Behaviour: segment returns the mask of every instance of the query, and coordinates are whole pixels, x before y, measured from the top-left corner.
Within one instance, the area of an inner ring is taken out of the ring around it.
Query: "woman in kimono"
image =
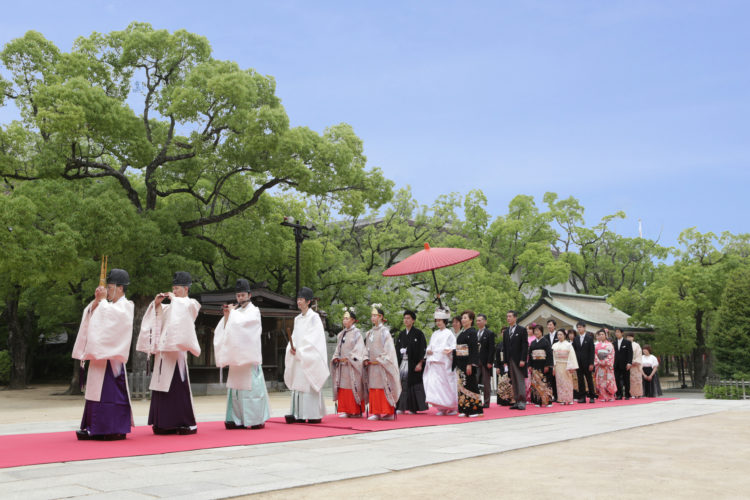
[[[543,327],[540,325],[535,325],[532,330],[534,339],[529,346],[529,361],[531,380],[531,400],[537,408],[541,406],[548,407],[553,406],[550,402],[553,394],[552,390],[547,381],[547,375],[552,371],[553,365],[553,357],[552,348],[548,340],[544,335]]]
[[[643,372],[641,367],[642,365],[642,351],[641,347],[634,339],[634,333],[627,333],[626,338],[631,342],[633,351],[633,358],[629,374],[630,378],[630,396],[634,398],[639,398],[643,396],[643,378],[642,376]]]
[[[558,341],[552,346],[554,363],[553,371],[557,387],[557,401],[562,404],[567,405],[573,404],[575,386],[573,376],[578,368],[577,358],[572,345],[567,339],[567,335],[565,329],[561,329],[556,331]]]
[[[461,314],[461,323],[463,328],[456,339],[456,353],[455,362],[458,379],[458,402],[459,416],[477,417],[483,415],[483,404],[477,380],[477,372],[479,365],[479,346],[477,340],[477,332],[473,325],[475,315],[473,311],[467,310]]]
[[[270,416],[268,395],[262,367],[262,350],[261,345],[262,327],[260,310],[251,301],[251,289],[247,279],[238,279],[235,288],[237,304],[226,304],[223,308],[223,317],[214,329],[214,353],[217,366],[221,369],[225,366],[229,366],[227,381],[227,406],[224,425],[226,429],[262,429]]]
[[[424,385],[427,403],[438,409],[436,415],[456,415],[458,406],[457,383],[456,374],[453,370],[453,354],[456,348],[456,339],[452,331],[447,328],[447,323],[450,319],[450,309],[438,307],[434,313],[434,317],[437,329],[432,335],[426,350],[426,364],[424,376]]]
[[[333,400],[337,402],[337,409],[340,418],[360,417],[365,410],[366,400],[363,381],[363,364],[366,357],[366,349],[362,334],[356,326],[357,319],[354,309],[345,307],[342,321],[344,328],[338,335],[336,348],[331,361]]]
[[[614,348],[611,342],[606,338],[605,330],[601,329],[596,334],[597,341],[595,345],[595,384],[599,398],[603,401],[613,401],[617,390],[614,372]]]
[[[657,397],[662,395],[658,374],[659,361],[652,353],[651,345],[645,344],[642,349],[643,395],[645,397]]]
[[[460,333],[462,329],[461,324],[461,316],[457,315],[452,318],[452,331],[455,337],[457,337],[459,333]]]
[[[384,313],[380,304],[373,304],[371,312],[372,329],[368,331],[365,337],[367,354],[364,364],[367,368],[367,377],[368,397],[371,415],[367,420],[393,420],[395,411],[401,392],[400,374],[394,342],[389,330],[383,325]]]

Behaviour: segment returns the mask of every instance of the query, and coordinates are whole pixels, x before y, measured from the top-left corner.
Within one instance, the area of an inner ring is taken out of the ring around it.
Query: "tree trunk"
[[[20,291],[17,286],[15,292],[6,302],[6,313],[8,320],[8,329],[9,335],[8,339],[9,353],[11,360],[11,366],[10,381],[7,389],[26,389],[28,342],[25,332],[18,314],[18,306]]]
[[[704,311],[698,310],[695,315],[696,337],[696,346],[693,353],[694,374],[693,383],[693,387],[698,388],[703,388],[707,377],[705,360],[707,352],[705,341],[705,334],[703,322]]]

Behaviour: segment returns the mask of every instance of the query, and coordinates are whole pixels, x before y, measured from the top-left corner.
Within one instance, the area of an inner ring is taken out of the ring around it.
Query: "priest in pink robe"
[[[152,427],[154,434],[195,434],[197,430],[187,363],[187,352],[199,357],[201,352],[196,333],[194,323],[200,309],[200,302],[187,296],[192,282],[190,274],[184,271],[179,271],[174,274],[172,292],[158,294],[145,313],[142,323],[136,349],[141,352],[154,355],[154,365],[149,388],[152,392],[148,423]],[[162,303],[168,298],[170,303]]]
[[[123,269],[112,269],[107,277],[107,285],[98,287],[95,292],[95,299],[85,308],[72,354],[72,358],[88,362],[85,404],[81,427],[77,434],[78,440],[123,440],[130,431],[133,423],[125,366],[129,356],[133,327],[134,303],[124,297],[129,281],[129,274]]]

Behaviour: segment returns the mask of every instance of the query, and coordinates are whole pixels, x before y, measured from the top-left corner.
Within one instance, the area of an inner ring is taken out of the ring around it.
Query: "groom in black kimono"
[[[423,371],[427,344],[424,333],[413,326],[416,319],[416,312],[407,309],[404,313],[404,321],[405,329],[398,336],[395,343],[395,347],[401,374],[402,391],[397,406],[397,410],[400,414],[406,411],[413,413],[428,410],[423,383]]]

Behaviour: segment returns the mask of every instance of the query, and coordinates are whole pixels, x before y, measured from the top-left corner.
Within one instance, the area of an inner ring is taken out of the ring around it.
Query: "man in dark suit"
[[[615,330],[615,340],[613,344],[615,351],[614,371],[617,387],[616,399],[620,400],[624,396],[626,400],[630,399],[630,370],[633,358],[633,354],[632,343],[623,337],[623,331],[618,326]]]
[[[594,340],[586,331],[586,324],[579,321],[576,326],[578,334],[573,344],[579,368],[577,369],[578,387],[580,398],[577,402],[582,403],[586,403],[586,384],[588,387],[588,392],[590,403],[596,403],[596,395],[593,382],[593,376],[595,351]]]
[[[528,375],[528,370],[526,366],[528,358],[528,332],[523,326],[517,325],[517,312],[512,310],[507,313],[506,317],[508,324],[508,332],[503,339],[503,349],[505,357],[505,363],[509,371],[514,397],[516,403],[509,408],[525,411],[526,403],[525,379]]]
[[[557,342],[556,327],[556,321],[553,319],[549,319],[547,322],[547,333],[543,336],[549,340],[550,346]],[[552,401],[557,401],[557,388],[555,379],[554,375],[551,369],[547,376],[548,381],[551,386],[553,393],[553,397]]]
[[[480,369],[479,371],[479,381],[483,386],[483,407],[488,409],[490,405],[491,389],[493,375],[492,371],[495,345],[495,333],[486,328],[487,319],[485,314],[478,314],[476,319],[477,329],[477,339],[479,346]]]

